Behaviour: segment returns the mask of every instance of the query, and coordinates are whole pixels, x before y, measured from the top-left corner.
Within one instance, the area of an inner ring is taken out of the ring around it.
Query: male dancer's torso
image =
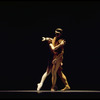
[[[60,58],[63,59],[64,49],[63,45],[62,47],[61,47],[54,51],[50,49],[50,51],[48,61],[48,65],[49,69],[51,69],[53,65],[52,62],[53,60],[58,58],[58,55],[61,55]],[[53,38],[51,38],[53,39],[48,42],[53,44],[53,46],[57,46],[59,44],[64,40],[62,39],[58,39],[55,37]]]
[[[62,46],[60,47],[56,50],[51,52],[53,52],[53,59],[54,59],[60,54],[61,54],[63,58],[64,51],[64,47]],[[64,40],[62,39],[57,39],[55,36],[52,41],[53,46],[57,46],[59,44]]]

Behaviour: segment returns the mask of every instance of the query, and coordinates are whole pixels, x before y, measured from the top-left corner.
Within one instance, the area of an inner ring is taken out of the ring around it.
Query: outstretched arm
[[[49,37],[42,37],[42,41],[47,41],[48,43],[52,43],[52,41],[53,39]]]

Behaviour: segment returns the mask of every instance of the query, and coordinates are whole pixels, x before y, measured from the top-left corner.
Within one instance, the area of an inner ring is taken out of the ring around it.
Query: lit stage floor
[[[58,90],[56,91],[44,90],[40,90],[39,92],[36,90],[0,90],[0,92],[33,92],[40,93],[38,92],[43,93],[50,93],[48,92],[54,93],[58,93],[56,92],[63,93],[100,93],[100,91],[98,90],[70,90],[62,91]]]
[[[49,99],[82,99],[80,98],[85,99],[100,99],[100,90],[73,90],[59,91],[61,90],[53,91],[53,92],[49,90],[40,90],[39,92],[36,90],[0,90],[0,98],[19,98],[17,99],[22,98],[29,98],[27,99],[31,98],[35,99],[33,98],[38,99],[46,99],[44,98]]]

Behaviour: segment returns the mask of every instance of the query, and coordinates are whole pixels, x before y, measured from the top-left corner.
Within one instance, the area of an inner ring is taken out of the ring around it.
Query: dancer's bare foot
[[[55,91],[52,87],[51,90],[52,92]]]
[[[61,91],[69,90],[70,88],[70,86],[68,85],[66,85],[65,88],[61,89]]]

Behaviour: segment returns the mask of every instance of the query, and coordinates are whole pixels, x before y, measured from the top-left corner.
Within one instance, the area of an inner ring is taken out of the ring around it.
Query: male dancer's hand
[[[59,44],[63,45],[67,42],[63,41]]]

